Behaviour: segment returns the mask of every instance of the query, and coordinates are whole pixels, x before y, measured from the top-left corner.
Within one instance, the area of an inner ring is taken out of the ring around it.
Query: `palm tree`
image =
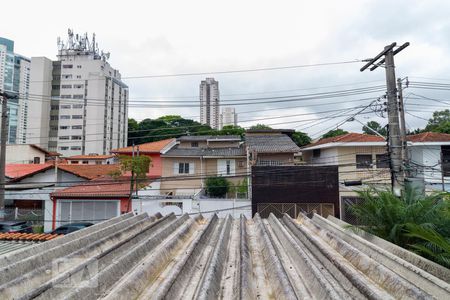
[[[379,190],[372,188],[359,192],[362,202],[351,207],[351,211],[358,218],[359,227],[366,231],[419,254],[445,266],[450,268],[450,201],[446,199],[447,195],[440,193],[429,195],[423,195],[411,188],[406,188],[400,198],[396,196],[389,190]]]

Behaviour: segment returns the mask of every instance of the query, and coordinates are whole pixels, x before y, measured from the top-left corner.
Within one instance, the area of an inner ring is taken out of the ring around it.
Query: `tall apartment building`
[[[38,101],[30,102],[29,124],[30,128],[27,135],[27,143],[37,144],[49,150],[58,152],[65,156],[92,154],[107,154],[110,150],[126,146],[127,141],[128,111],[128,88],[121,80],[121,74],[108,63],[109,53],[99,52],[98,47],[95,41],[95,34],[91,41],[86,34],[81,36],[75,35],[69,29],[68,40],[65,44],[58,38],[58,53],[56,62],[44,57],[31,57],[31,75],[30,94],[37,95]]]
[[[220,115],[220,129],[221,129],[225,126],[230,126],[228,125],[237,126],[238,118],[234,108],[230,107],[225,107],[222,109],[222,113]]]
[[[8,99],[8,114],[9,118],[8,123],[8,135],[7,142],[11,144],[26,142],[26,133],[28,125],[26,119],[28,112],[28,105],[30,73],[30,60],[24,56],[14,53],[14,41],[0,37],[0,90],[2,90],[19,96],[15,99]]]
[[[200,123],[209,125],[212,129],[219,129],[219,116],[220,106],[219,85],[218,81],[215,81],[214,78],[206,78],[206,80],[201,81],[200,88]]]

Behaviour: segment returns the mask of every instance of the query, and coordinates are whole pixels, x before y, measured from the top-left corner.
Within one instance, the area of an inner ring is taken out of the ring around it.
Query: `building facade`
[[[238,118],[234,108],[230,107],[224,107],[220,116],[220,129],[221,129],[225,126],[237,126],[237,124]]]
[[[213,78],[207,78],[201,82],[200,87],[200,123],[208,125],[214,129],[219,129],[220,124],[219,123],[220,101],[219,88],[219,83]]]
[[[128,88],[121,80],[121,74],[108,63],[109,53],[100,52],[95,41],[95,34],[90,41],[86,35],[79,36],[70,31],[67,43],[58,40],[58,53],[56,62],[43,57],[32,57],[31,62],[32,67],[30,91],[40,99],[31,103],[32,108],[28,116],[30,129],[27,135],[27,143],[33,143],[52,151],[56,151],[65,156],[97,154],[108,154],[112,149],[124,147],[127,141],[128,103]]]
[[[8,114],[9,118],[8,123],[8,137],[7,142],[11,144],[22,143],[26,142],[26,134],[28,125],[27,120],[29,102],[28,104],[30,77],[30,60],[24,56],[14,53],[14,41],[0,37],[0,90],[12,93],[19,96],[15,99],[8,99]]]

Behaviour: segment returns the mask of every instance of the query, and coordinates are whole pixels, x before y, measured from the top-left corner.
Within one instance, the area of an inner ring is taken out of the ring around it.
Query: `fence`
[[[341,219],[346,222],[353,225],[359,225],[360,223],[357,218],[352,212],[351,207],[356,204],[359,204],[362,200],[361,198],[354,196],[348,196],[346,197],[342,197],[342,201],[341,206],[342,204],[341,213]]]
[[[25,209],[16,207],[14,208],[7,208],[5,209],[5,213],[4,220],[7,221],[28,221],[32,223],[32,225],[43,225],[44,221],[44,210],[42,209]]]
[[[334,216],[334,203],[257,203],[257,211],[262,218],[266,218],[272,213],[277,217],[282,217],[285,213],[289,215],[293,218],[296,218],[300,212],[307,213],[314,212],[326,218],[329,214]]]

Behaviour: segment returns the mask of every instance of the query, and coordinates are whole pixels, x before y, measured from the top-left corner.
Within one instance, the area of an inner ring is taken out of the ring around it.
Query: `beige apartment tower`
[[[220,106],[219,85],[218,81],[214,80],[214,78],[207,78],[201,82],[200,87],[200,123],[208,125],[214,129],[219,129],[220,126],[219,121]]]
[[[91,41],[86,35],[75,35],[69,29],[68,40],[65,44],[58,38],[58,53],[56,62],[44,57],[31,57],[31,68],[30,94],[36,95],[37,101],[30,101],[28,119],[29,129],[27,133],[27,143],[36,144],[50,151],[60,152],[63,156],[70,156],[84,154],[107,154],[110,150],[126,146],[127,142],[128,87],[121,81],[121,75],[118,70],[113,69],[107,61],[110,53],[99,52],[94,35]]]

